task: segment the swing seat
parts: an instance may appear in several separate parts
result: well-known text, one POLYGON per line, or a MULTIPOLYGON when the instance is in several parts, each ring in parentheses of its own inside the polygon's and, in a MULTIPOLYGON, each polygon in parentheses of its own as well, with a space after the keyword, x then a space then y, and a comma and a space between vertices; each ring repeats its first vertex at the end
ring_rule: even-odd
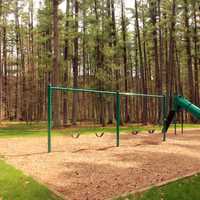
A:
POLYGON ((151 134, 155 133, 155 129, 152 129, 147 131, 149 132, 147 133, 151 134))
POLYGON ((132 133, 132 135, 136 135, 140 132, 138 130, 134 130, 130 133, 132 133))
POLYGON ((80 131, 78 131, 73 133, 70 135, 74 138, 79 138, 80 136, 80 131))
POLYGON ((99 133, 97 132, 95 133, 96 137, 100 137, 99 138, 104 136, 104 132, 99 133))

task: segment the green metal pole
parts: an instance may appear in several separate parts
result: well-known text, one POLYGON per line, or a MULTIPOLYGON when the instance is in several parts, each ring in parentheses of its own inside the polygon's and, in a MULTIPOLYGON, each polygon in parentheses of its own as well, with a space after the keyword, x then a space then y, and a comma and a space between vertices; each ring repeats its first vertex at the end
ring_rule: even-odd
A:
POLYGON ((166 96, 163 96, 162 101, 162 113, 163 127, 165 125, 166 111, 166 104, 165 106, 166 102, 166 96))
POLYGON ((177 96, 174 96, 173 99, 173 108, 176 112, 175 113, 173 122, 174 124, 174 133, 176 136, 177 132, 177 115, 178 111, 176 103, 177 103, 175 97, 177 96))
POLYGON ((119 147, 120 139, 120 95, 118 91, 116 94, 116 146, 119 147))
POLYGON ((48 85, 48 153, 52 152, 51 151, 51 129, 52 113, 52 90, 51 85, 48 85))
MULTIPOLYGON (((163 109, 163 129, 166 125, 166 113, 167 107, 166 106, 167 104, 166 95, 163 95, 163 101, 162 99, 163 109)), ((164 132, 163 135, 163 141, 166 141, 166 132, 164 132)))

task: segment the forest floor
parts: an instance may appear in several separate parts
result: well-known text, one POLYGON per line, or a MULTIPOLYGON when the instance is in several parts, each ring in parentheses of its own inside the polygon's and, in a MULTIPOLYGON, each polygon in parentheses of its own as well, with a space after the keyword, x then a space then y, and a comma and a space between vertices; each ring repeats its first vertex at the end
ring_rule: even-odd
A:
POLYGON ((184 135, 179 133, 176 137, 173 133, 168 134, 167 142, 162 142, 162 135, 158 133, 154 134, 147 134, 146 132, 136 135, 126 134, 122 134, 119 148, 115 147, 115 135, 111 134, 106 134, 103 138, 98 138, 94 135, 82 135, 77 139, 67 136, 57 136, 52 138, 52 145, 53 153, 47 154, 47 137, 34 137, 0 138, 0 153, 2 158, 12 165, 46 184, 55 190, 61 193, 71 200, 96 200, 109 199, 122 194, 130 192, 165 181, 184 176, 191 173, 200 171, 200 130, 195 130, 192 126, 192 130, 185 130, 184 135))

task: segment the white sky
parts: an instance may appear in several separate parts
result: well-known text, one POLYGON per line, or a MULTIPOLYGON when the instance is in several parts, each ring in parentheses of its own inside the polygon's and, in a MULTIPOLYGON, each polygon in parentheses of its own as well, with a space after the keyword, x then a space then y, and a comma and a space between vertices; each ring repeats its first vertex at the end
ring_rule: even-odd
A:
MULTIPOLYGON (((37 13, 37 9, 40 7, 40 3, 44 1, 42 0, 35 0, 33 1, 34 5, 34 18, 35 18, 34 22, 36 22, 33 24, 37 23, 36 20, 37 22, 36 18, 37 14, 35 13, 37 13)), ((134 1, 132 0, 124 0, 126 8, 134 8, 134 1)), ((60 4, 59 8, 65 12, 66 6, 66 0, 63 0, 63 3, 60 4)), ((14 15, 13 13, 9 15, 9 19, 14 21, 14 15)), ((120 0, 115 0, 116 4, 116 7, 119 8, 119 5, 118 7, 120 0)), ((116 15, 116 16, 120 16, 119 15, 117 12, 119 12, 120 9, 116 9, 116 15)), ((25 7, 25 10, 28 10, 28 1, 25 7)), ((127 14, 129 14, 128 12, 127 14)))
MULTIPOLYGON (((134 8, 134 0, 124 0, 125 6, 127 8, 134 8)), ((40 5, 40 2, 43 2, 43 0, 34 0, 34 4, 35 12, 36 12, 40 5)), ((121 0, 115 0, 116 4, 116 16, 120 16, 118 12, 120 12, 121 9, 119 9, 120 1, 121 0)), ((66 9, 66 0, 63 0, 63 4, 62 2, 59 7, 64 13, 66 9)), ((130 14, 130 12, 125 13, 127 14, 127 16, 131 17, 130 14)), ((36 23, 36 19, 34 20, 36 23)), ((36 17, 36 15, 34 16, 36 17)))
MULTIPOLYGON (((119 11, 120 12, 121 11, 120 4, 120 0, 115 0, 115 4, 116 10, 115 9, 116 14, 116 18, 118 18, 120 15, 119 11)), ((134 8, 134 0, 124 0, 125 6, 127 8, 134 8)), ((62 2, 59 7, 63 12, 65 12, 66 6, 66 0, 63 0, 63 4, 62 2)), ((131 12, 126 11, 126 16, 130 17, 133 15, 129 13, 131 12)), ((129 28, 132 26, 130 23, 129 28)))
MULTIPOLYGON (((132 0, 124 0, 126 7, 127 8, 133 8, 134 4, 134 1, 132 0)), ((65 8, 65 2, 67 1, 64 1, 60 6, 60 7, 64 12, 65 8)))
MULTIPOLYGON (((133 8, 134 4, 134 1, 132 0, 124 0, 125 4, 127 8, 131 8, 129 7, 133 8)), ((59 7, 61 8, 59 9, 63 9, 61 10, 65 11, 65 6, 66 8, 65 3, 67 1, 64 0, 63 3, 61 3, 59 7)), ((41 0, 34 0, 34 5, 36 9, 39 7, 39 4, 41 0)))

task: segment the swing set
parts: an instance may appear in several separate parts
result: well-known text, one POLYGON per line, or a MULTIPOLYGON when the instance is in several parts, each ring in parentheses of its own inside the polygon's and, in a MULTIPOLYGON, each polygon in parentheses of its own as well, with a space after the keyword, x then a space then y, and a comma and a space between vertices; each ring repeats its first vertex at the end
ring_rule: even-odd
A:
MULTIPOLYGON (((65 93, 86 93, 100 95, 110 96, 114 97, 115 101, 115 106, 116 114, 115 118, 116 122, 116 126, 115 130, 116 134, 116 146, 119 147, 120 143, 120 106, 121 108, 120 101, 121 97, 140 97, 153 98, 160 99, 161 101, 162 119, 162 123, 164 126, 166 115, 166 96, 164 95, 154 95, 148 94, 128 93, 116 91, 104 91, 92 89, 71 88, 62 87, 58 86, 54 86, 48 85, 48 152, 50 153, 52 150, 52 137, 51 139, 52 133, 52 123, 53 125, 52 118, 52 98, 53 94, 55 91, 59 91, 65 93)), ((103 129, 100 131, 95 133, 96 137, 101 137, 105 134, 103 129)), ((72 137, 77 138, 80 136, 80 131, 77 132, 72 134, 72 137)), ((149 130, 149 133, 153 134, 155 130, 149 130)), ((138 134, 138 131, 133 131, 132 134, 138 134)))

